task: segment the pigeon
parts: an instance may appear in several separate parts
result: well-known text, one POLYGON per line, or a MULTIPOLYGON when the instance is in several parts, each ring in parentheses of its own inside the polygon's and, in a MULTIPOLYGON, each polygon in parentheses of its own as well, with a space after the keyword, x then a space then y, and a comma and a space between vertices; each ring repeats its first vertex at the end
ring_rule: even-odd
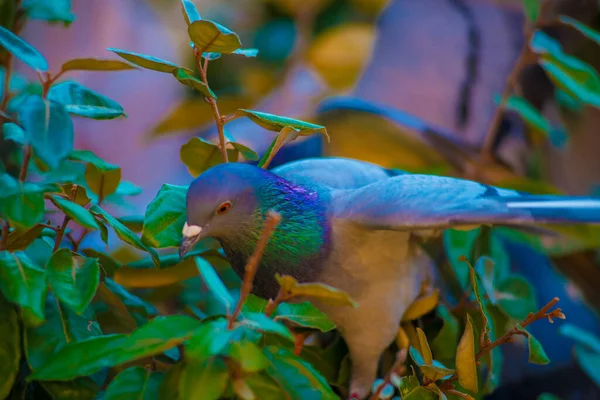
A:
POLYGON ((254 280, 253 294, 266 299, 275 298, 279 288, 275 275, 291 275, 300 282, 320 282, 344 291, 357 303, 357 307, 332 305, 314 299, 310 301, 333 321, 348 346, 352 366, 349 392, 352 398, 361 399, 368 395, 376 377, 380 356, 395 339, 401 319, 408 306, 418 296, 427 256, 420 248, 419 242, 438 236, 449 228, 469 230, 484 225, 524 228, 542 224, 600 223, 600 199, 581 197, 531 195, 456 178, 405 173, 358 160, 321 157, 290 162, 269 170, 242 163, 224 163, 206 170, 191 183, 186 195, 187 212, 180 252, 182 257, 202 238, 211 237, 219 241, 233 269, 242 278, 247 260, 257 245, 267 213, 273 209, 283 218, 266 246, 254 280))

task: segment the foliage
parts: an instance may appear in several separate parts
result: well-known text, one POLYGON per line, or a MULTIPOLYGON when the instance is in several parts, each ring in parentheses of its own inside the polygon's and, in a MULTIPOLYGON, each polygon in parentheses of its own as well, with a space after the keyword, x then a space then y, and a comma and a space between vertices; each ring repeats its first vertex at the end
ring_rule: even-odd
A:
MULTIPOLYGON (((147 69, 168 74, 203 97, 217 127, 220 141, 216 144, 196 137, 181 147, 180 157, 193 177, 219 162, 260 160, 257 154, 228 135, 226 123, 244 116, 265 129, 278 132, 270 147, 257 164, 265 169, 279 149, 299 136, 328 133, 325 126, 244 108, 223 112, 222 100, 209 85, 206 70, 212 61, 230 56, 256 57, 257 49, 243 48, 239 35, 218 23, 202 18, 191 0, 181 0, 182 26, 187 30, 196 65, 192 68, 127 50, 109 49, 125 61, 84 58, 65 61, 57 74, 50 74, 44 55, 20 38, 18 29, 0 28, 0 43, 6 83, 1 94, 2 144, 10 143, 14 151, 0 164, 0 298, 1 368, 0 399, 22 387, 36 387, 51 398, 128 398, 134 394, 141 398, 335 399, 346 390, 349 362, 344 344, 338 338, 325 346, 301 345, 306 335, 332 331, 335 325, 309 303, 288 302, 299 295, 339 305, 355 306, 356 302, 338 289, 315 283, 299 283, 289 276, 278 276, 279 294, 268 302, 251 295, 252 281, 264 244, 278 224, 277 216, 271 216, 271 230, 265 229, 242 283, 233 275, 221 250, 210 241, 201 241, 183 261, 172 250, 181 243, 185 214, 185 187, 165 184, 148 206, 143 219, 114 217, 104 208, 122 197, 140 194, 134 185, 121 179, 121 169, 86 151, 75 149, 73 118, 109 119, 127 117, 122 107, 115 101, 76 82, 59 80, 71 71, 113 71, 147 69), (83 240, 92 233, 108 244, 109 229, 136 254, 137 261, 121 263, 111 253, 92 248, 83 240), (14 57, 39 73, 40 93, 14 89, 10 67, 14 57), (174 301, 182 306, 177 315, 166 315, 158 305, 174 301)), ((500 241, 501 232, 484 228, 467 232, 447 231, 444 238, 449 263, 438 266, 448 287, 446 293, 425 284, 418 299, 408 308, 398 332, 399 356, 390 374, 374 384, 373 398, 390 398, 396 390, 404 399, 480 397, 500 385, 501 345, 523 335, 528 341, 530 362, 541 364, 550 362, 541 345, 525 328, 541 318, 564 318, 559 309, 551 310, 557 299, 537 311, 531 285, 521 277, 510 272, 509 259, 500 241), (435 311, 442 328, 421 330, 414 322, 435 311), (407 362, 416 368, 406 374, 407 362)), ((589 66, 565 53, 538 30, 532 36, 531 49, 554 81, 577 101, 597 107, 597 73, 589 66)), ((74 20, 69 1, 23 1, 16 16, 68 24, 74 20)), ((533 129, 552 138, 552 126, 521 98, 501 98, 500 106, 516 110, 533 129)), ((575 351, 584 370, 597 379, 598 340, 565 328, 563 333, 582 339, 575 351)), ((560 20, 597 41, 599 34, 574 20, 560 20)), ((528 16, 534 22, 539 14, 534 1, 527 1, 528 16)))

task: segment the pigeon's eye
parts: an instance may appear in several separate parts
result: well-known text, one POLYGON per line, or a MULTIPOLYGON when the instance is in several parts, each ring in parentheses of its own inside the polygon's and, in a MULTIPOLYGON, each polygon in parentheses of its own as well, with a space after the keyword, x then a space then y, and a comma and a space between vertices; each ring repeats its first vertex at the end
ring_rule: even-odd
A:
POLYGON ((231 207, 231 203, 229 202, 224 202, 218 207, 216 213, 219 214, 223 214, 227 212, 230 208, 231 207))

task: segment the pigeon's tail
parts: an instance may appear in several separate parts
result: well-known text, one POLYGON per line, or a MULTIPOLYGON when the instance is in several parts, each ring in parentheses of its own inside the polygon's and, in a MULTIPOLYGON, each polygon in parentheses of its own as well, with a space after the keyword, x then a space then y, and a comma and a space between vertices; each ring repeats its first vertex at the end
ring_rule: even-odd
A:
POLYGON ((526 211, 533 217, 534 221, 542 223, 558 224, 571 223, 581 223, 600 224, 600 199, 596 198, 582 197, 534 196, 528 196, 509 198, 504 199, 507 208, 514 210, 521 210, 526 211))

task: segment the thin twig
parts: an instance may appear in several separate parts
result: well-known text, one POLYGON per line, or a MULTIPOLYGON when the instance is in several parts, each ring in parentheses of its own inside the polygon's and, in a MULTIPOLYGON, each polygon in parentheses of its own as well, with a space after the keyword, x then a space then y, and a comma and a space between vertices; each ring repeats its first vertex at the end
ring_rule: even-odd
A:
POLYGON ((278 305, 289 298, 289 297, 285 291, 281 288, 280 288, 278 293, 275 299, 269 299, 268 303, 265 310, 265 315, 269 317, 271 316, 273 312, 277 309, 278 305))
POLYGON ((68 223, 70 219, 66 214, 61 225, 61 226, 57 232, 55 240, 55 244, 54 247, 53 252, 56 252, 59 248, 64 236, 65 231, 68 223))
POLYGON ((5 59, 5 63, 4 68, 5 66, 4 81, 4 88, 1 99, 0 104, 0 110, 4 112, 6 110, 10 96, 10 83, 12 72, 12 55, 9 51, 5 59))
POLYGON ((406 361, 408 353, 406 349, 401 349, 397 354, 396 359, 392 367, 386 375, 382 384, 378 388, 375 392, 373 392, 369 400, 377 400, 385 387, 386 386, 391 383, 392 376, 395 374, 402 376, 405 368, 404 364, 406 361))
POLYGON ((230 315, 228 323, 228 329, 232 328, 240 313, 244 302, 252 290, 254 278, 256 274, 259 264, 259 262, 262 257, 268 242, 277 227, 281 221, 281 214, 271 210, 267 214, 265 225, 262 232, 255 249, 253 253, 248 260, 245 267, 245 272, 242 284, 239 300, 233 313, 230 315))
POLYGON ((529 336, 528 332, 522 329, 536 321, 546 318, 552 321, 552 318, 557 318, 564 319, 565 317, 560 308, 548 312, 560 299, 556 297, 535 313, 530 313, 521 323, 514 327, 499 338, 480 349, 476 356, 477 360, 492 350, 502 344, 514 341, 514 336, 518 335, 529 336))
POLYGON ((22 166, 20 171, 19 180, 22 182, 24 182, 27 176, 29 163, 31 158, 32 153, 32 149, 31 145, 27 145, 24 147, 23 154, 23 161, 22 166))
MULTIPOLYGON (((205 95, 205 99, 209 104, 212 108, 219 137, 219 147, 221 151, 223 160, 226 164, 228 162, 228 158, 227 151, 225 145, 224 124, 224 120, 221 116, 218 107, 216 99, 205 95)), ((202 51, 195 50, 194 54, 198 65, 198 69, 201 76, 201 79, 208 88, 207 70, 208 66, 208 60, 206 57, 203 65, 202 62, 202 51)))

